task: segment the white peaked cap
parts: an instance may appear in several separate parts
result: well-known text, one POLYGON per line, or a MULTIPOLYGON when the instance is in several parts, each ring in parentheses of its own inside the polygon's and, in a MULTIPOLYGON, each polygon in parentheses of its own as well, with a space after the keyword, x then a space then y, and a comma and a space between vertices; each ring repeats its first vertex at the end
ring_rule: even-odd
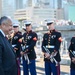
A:
POLYGON ((13 26, 19 26, 20 22, 18 20, 14 20, 13 22, 13 26))

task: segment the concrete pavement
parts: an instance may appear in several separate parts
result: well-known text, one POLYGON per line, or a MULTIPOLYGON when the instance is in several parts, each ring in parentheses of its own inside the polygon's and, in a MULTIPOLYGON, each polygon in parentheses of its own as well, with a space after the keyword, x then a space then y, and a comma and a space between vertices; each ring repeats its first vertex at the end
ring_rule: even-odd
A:
MULTIPOLYGON (((40 58, 36 60, 36 65, 37 75, 45 75, 44 67, 44 63, 43 58, 40 58)), ((71 75, 69 74, 70 72, 70 66, 68 65, 60 65, 61 73, 61 75, 71 75)), ((23 75, 23 70, 21 70, 21 75, 23 75)))
MULTIPOLYGON (((40 59, 36 62, 37 70, 37 75, 45 75, 44 66, 44 62, 42 58, 40 59)), ((71 75, 68 73, 70 73, 69 70, 70 72, 70 68, 69 65, 60 65, 61 73, 61 75, 71 75)))

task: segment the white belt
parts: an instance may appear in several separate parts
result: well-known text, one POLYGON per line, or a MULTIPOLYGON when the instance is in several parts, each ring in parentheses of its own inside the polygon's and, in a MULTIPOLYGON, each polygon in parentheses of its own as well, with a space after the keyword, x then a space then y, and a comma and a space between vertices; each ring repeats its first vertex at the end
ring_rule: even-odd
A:
POLYGON ((28 48, 30 46, 27 45, 24 47, 28 48))
POLYGON ((23 50, 29 47, 28 45, 24 46, 26 45, 22 46, 22 50, 23 50))
POLYGON ((15 44, 13 45, 11 46, 14 47, 17 45, 15 44))
POLYGON ((54 48, 54 46, 52 45, 46 45, 46 48, 54 48))

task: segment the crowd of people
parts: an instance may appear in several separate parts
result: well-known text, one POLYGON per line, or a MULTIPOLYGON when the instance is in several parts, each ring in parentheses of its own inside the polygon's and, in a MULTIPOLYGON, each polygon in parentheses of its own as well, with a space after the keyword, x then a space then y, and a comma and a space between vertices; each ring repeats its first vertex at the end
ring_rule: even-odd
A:
MULTIPOLYGON (((38 39, 37 33, 33 31, 32 30, 32 26, 31 22, 27 21, 23 24, 25 24, 24 34, 23 32, 23 35, 21 31, 19 31, 19 23, 18 21, 12 22, 12 20, 6 16, 4 16, 0 18, 0 74, 3 75, 21 75, 21 72, 20 65, 23 65, 23 69, 24 75, 29 75, 29 71, 31 75, 37 75, 36 68, 36 54, 35 49, 36 43, 38 39)), ((45 75, 52 75, 50 74, 56 75, 60 75, 60 62, 61 60, 60 53, 59 51, 62 40, 62 38, 61 33, 57 31, 54 27, 54 21, 50 21, 48 20, 46 25, 48 26, 48 32, 44 34, 42 39, 43 39, 42 42, 42 47, 41 45, 43 56, 44 54, 44 61, 45 75)), ((75 52, 74 50, 75 42, 75 37, 72 37, 70 46, 69 47, 68 52, 69 50, 69 55, 71 59, 70 74, 71 75, 75 75, 75 54, 74 56, 75 52)))
POLYGON ((58 25, 62 26, 65 25, 75 25, 75 23, 73 21, 69 20, 55 20, 55 24, 58 25))

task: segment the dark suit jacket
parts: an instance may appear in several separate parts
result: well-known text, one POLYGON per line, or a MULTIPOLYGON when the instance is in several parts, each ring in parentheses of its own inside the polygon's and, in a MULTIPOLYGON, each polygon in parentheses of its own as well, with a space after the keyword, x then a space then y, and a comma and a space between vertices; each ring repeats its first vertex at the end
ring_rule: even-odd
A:
MULTIPOLYGON (((16 60, 15 55, 13 51, 12 47, 9 43, 7 39, 5 38, 1 32, 0 33, 0 75, 8 75, 4 73, 7 72, 11 71, 9 70, 12 69, 15 64, 16 66, 16 60)), ((9 73, 9 75, 10 75, 10 74, 9 73)))

